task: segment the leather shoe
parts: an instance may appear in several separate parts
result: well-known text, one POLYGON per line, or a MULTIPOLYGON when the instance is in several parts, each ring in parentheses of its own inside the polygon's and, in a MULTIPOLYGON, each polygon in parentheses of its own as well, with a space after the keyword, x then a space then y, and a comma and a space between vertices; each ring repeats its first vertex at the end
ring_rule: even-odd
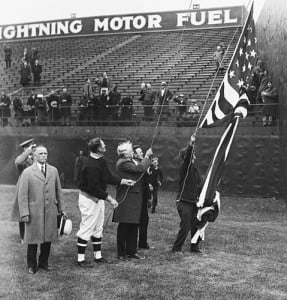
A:
POLYGON ((93 265, 84 260, 85 261, 77 261, 77 265, 80 267, 87 268, 93 268, 93 265))
POLYGON ((36 268, 32 267, 28 269, 28 273, 31 274, 35 274, 36 272, 36 268))
POLYGON ((99 263, 110 263, 104 258, 102 257, 98 259, 97 260, 95 257, 94 262, 99 263))
POLYGON ((118 256, 118 259, 122 261, 127 262, 128 260, 127 256, 118 256))
POLYGON ((49 266, 39 265, 38 268, 41 269, 46 270, 44 271, 48 272, 52 269, 49 268, 49 266))
POLYGON ((147 244, 143 245, 139 245, 139 249, 150 249, 150 246, 147 244))
POLYGON ((137 253, 130 255, 128 255, 128 258, 132 258, 140 260, 144 260, 145 258, 145 256, 142 256, 137 253))
POLYGON ((197 247, 193 248, 192 249, 191 247, 190 252, 200 254, 202 254, 202 251, 197 247))

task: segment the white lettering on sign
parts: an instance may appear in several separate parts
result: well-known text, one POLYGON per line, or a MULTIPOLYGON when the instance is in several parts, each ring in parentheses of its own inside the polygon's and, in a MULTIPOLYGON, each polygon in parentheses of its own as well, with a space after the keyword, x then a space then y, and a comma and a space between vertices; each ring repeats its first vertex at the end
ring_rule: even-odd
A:
POLYGON ((139 30, 145 28, 147 25, 147 28, 161 28, 161 24, 162 17, 159 15, 148 15, 146 16, 140 15, 136 16, 132 16, 114 17, 110 17, 112 18, 107 17, 103 19, 97 19, 99 18, 94 19, 94 32, 102 31, 106 31, 133 30, 139 30))
POLYGON ((232 18, 231 15, 231 9, 226 9, 225 10, 221 10, 199 11, 195 11, 188 13, 184 12, 180 13, 177 13, 177 27, 181 27, 186 25, 189 24, 196 26, 200 26, 206 24, 210 25, 227 24, 237 24, 238 20, 238 18, 232 18))
POLYGON ((0 27, 0 39, 26 38, 31 37, 56 35, 67 34, 74 34, 78 33, 82 31, 82 20, 75 20, 71 22, 71 21, 44 23, 27 24, 19 25, 11 25, 4 28, 0 27))

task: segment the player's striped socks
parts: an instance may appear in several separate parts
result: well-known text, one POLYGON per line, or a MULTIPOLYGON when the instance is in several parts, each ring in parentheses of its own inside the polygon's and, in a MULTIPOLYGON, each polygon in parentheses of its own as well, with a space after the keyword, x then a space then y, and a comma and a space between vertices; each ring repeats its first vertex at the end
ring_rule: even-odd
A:
POLYGON ((102 238, 97 238, 93 236, 92 235, 91 240, 93 245, 94 255, 95 258, 98 259, 102 258, 101 251, 102 238))
POLYGON ((85 252, 87 245, 88 241, 84 240, 80 238, 79 237, 77 242, 78 254, 78 261, 80 262, 85 260, 85 252))

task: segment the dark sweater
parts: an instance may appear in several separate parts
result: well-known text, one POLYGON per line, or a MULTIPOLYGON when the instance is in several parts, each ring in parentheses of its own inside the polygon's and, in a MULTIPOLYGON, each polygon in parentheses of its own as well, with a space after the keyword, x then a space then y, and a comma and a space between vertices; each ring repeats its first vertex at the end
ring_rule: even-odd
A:
POLYGON ((97 159, 95 158, 89 157, 84 160, 81 174, 80 178, 79 189, 93 196, 104 200, 108 197, 108 193, 106 192, 107 184, 119 185, 121 181, 121 178, 112 174, 109 170, 106 162, 103 156, 97 159))
POLYGON ((177 196, 177 200, 183 201, 184 202, 195 203, 197 202, 200 191, 201 185, 201 178, 198 170, 194 164, 190 163, 191 156, 193 147, 189 145, 186 152, 183 163, 182 164, 180 168, 179 181, 179 187, 177 196), (191 164, 189 170, 188 169, 189 164, 191 164), (188 171, 188 176, 187 174, 188 171))

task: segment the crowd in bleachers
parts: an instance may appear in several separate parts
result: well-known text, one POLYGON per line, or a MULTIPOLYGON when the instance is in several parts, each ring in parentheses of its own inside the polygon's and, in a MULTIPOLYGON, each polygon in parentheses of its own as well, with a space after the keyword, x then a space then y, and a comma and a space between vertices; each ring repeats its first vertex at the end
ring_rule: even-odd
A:
MULTIPOLYGON (((160 114, 160 122, 172 122, 179 126, 185 126, 196 125, 200 116, 203 100, 186 93, 179 88, 169 87, 167 82, 163 81, 154 88, 151 83, 142 83, 138 89, 137 96, 128 90, 120 91, 118 82, 112 82, 106 71, 93 79, 88 79, 82 85, 82 95, 75 94, 73 88, 64 88, 52 90, 46 93, 37 89, 41 83, 42 67, 39 62, 39 51, 33 46, 30 51, 26 46, 21 54, 20 81, 22 86, 27 90, 32 87, 29 97, 18 93, 11 97, 2 91, 0 106, 1 126, 6 126, 10 123, 17 126, 44 125, 54 126, 58 125, 65 126, 76 125, 80 126, 91 125, 114 125, 121 124, 128 125, 139 124, 140 120, 147 124, 151 121, 156 121, 160 114), (15 122, 7 122, 14 118, 15 122), (13 108, 14 114, 10 109, 13 108)), ((278 101, 278 93, 272 84, 272 80, 264 66, 262 61, 258 61, 251 78, 251 83, 248 87, 248 92, 251 103, 256 105, 249 110, 265 127, 275 124, 278 117, 277 105, 278 101)), ((212 56, 215 62, 215 71, 219 74, 224 72, 223 58, 226 51, 223 43, 221 41, 212 56)), ((11 68, 12 48, 8 45, 3 48, 7 72, 11 68)))

